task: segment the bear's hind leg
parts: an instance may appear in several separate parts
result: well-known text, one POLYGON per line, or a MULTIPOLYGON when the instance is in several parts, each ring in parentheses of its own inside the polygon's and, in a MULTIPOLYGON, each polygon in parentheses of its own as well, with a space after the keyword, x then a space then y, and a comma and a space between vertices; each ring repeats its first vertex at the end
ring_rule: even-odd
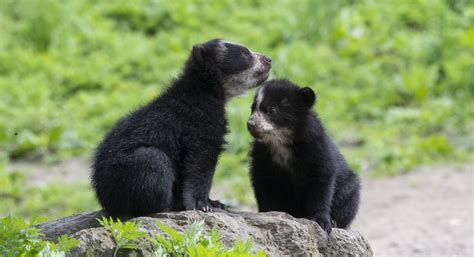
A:
POLYGON ((175 174, 173 164, 169 157, 165 153, 158 149, 153 147, 143 147, 137 149, 132 153, 107 164, 108 176, 99 181, 95 181, 98 198, 102 205, 108 213, 114 216, 129 215, 136 216, 147 215, 158 212, 166 212, 172 210, 173 186, 175 179, 175 174))
POLYGON ((351 173, 344 181, 343 183, 336 185, 341 187, 336 189, 337 190, 333 199, 333 203, 331 209, 331 218, 335 224, 334 223, 335 227, 345 229, 349 227, 356 215, 358 211, 360 194, 359 192, 360 188, 360 184, 359 180, 356 175, 351 173))

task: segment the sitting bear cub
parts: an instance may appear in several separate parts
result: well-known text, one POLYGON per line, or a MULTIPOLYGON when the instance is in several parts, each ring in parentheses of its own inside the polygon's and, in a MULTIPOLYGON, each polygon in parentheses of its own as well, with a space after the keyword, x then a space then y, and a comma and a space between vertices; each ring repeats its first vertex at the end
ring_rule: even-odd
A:
POLYGON ((97 148, 91 176, 93 188, 100 203, 107 213, 113 216, 139 216, 159 212, 189 210, 195 209, 208 211, 215 207, 222 207, 221 203, 209 199, 209 193, 218 157, 222 150, 227 124, 225 113, 225 104, 229 99, 257 86, 268 78, 271 67, 271 58, 251 51, 244 46, 217 39, 201 44, 195 45, 182 73, 163 94, 146 105, 121 119, 110 131, 97 148))
POLYGON ((258 206, 260 212, 273 211, 282 211, 290 214, 298 218, 306 218, 316 221, 327 233, 331 232, 332 226, 339 228, 346 228, 350 225, 358 210, 359 200, 359 179, 350 169, 335 145, 326 133, 321 123, 316 115, 311 109, 316 99, 314 92, 309 88, 301 88, 286 80, 274 80, 265 83, 257 92, 252 107, 252 114, 248 122, 248 129, 255 139, 251 153, 252 162, 250 171, 250 175, 258 206))

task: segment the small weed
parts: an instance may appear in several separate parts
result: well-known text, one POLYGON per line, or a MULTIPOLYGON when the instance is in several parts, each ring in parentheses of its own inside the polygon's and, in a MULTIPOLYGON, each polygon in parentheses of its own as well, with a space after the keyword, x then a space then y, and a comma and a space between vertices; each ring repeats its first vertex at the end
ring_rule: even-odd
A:
POLYGON ((119 250, 124 249, 137 249, 138 247, 136 243, 136 239, 144 238, 147 234, 144 232, 139 230, 139 223, 132 222, 128 221, 123 224, 118 218, 116 222, 111 218, 107 219, 106 217, 102 217, 102 219, 97 219, 101 225, 110 231, 116 243, 116 247, 114 252, 114 256, 116 256, 119 250))

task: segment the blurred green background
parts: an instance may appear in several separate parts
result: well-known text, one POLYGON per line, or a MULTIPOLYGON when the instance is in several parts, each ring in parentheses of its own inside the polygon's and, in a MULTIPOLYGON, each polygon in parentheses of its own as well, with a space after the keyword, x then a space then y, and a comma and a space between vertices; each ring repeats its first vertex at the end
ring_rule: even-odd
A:
MULTIPOLYGON (((0 0, 0 216, 11 214, 24 216, 39 215, 53 218, 99 208, 87 181, 89 159, 102 136, 122 116, 159 95, 180 72, 193 44, 217 37, 237 42, 273 58, 272 78, 287 77, 302 86, 311 86, 318 93, 318 102, 315 108, 330 133, 355 171, 362 176, 381 177, 407 172, 420 165, 469 161, 474 151, 473 140, 474 110, 472 105, 474 90, 474 4, 467 0, 397 0, 375 1, 276 0, 168 1, 148 0, 118 1, 71 0, 0 0), (82 178, 66 182, 46 178, 50 169, 79 156, 85 164, 68 166, 61 171, 82 178)), ((253 205, 254 201, 247 174, 248 166, 247 157, 251 139, 245 127, 253 91, 230 102, 227 109, 230 128, 225 153, 221 156, 214 180, 214 193, 238 209, 253 205)))

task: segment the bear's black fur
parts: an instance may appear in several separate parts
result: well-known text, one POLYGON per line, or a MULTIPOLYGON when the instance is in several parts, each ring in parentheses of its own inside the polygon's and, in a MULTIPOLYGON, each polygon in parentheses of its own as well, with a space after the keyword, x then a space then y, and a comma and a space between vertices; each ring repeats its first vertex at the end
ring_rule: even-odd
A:
POLYGON ((315 221, 326 231, 330 234, 332 225, 339 228, 346 228, 350 225, 358 210, 359 202, 359 179, 351 170, 333 142, 326 133, 320 121, 311 109, 316 99, 314 92, 309 88, 301 88, 286 80, 274 80, 265 83, 257 93, 252 108, 252 115, 248 122, 248 127, 255 140, 251 154, 252 160, 250 174, 251 180, 257 200, 259 211, 281 211, 286 212, 298 218, 307 218, 315 221))
POLYGON ((223 207, 221 203, 209 199, 209 193, 216 164, 223 147, 227 124, 224 106, 228 99, 258 85, 268 78, 271 59, 253 52, 242 46, 218 39, 194 46, 183 72, 162 95, 150 103, 121 119, 108 133, 96 151, 91 178, 98 200, 108 214, 115 216, 138 216, 161 212, 199 209, 207 212, 214 207, 223 207))

